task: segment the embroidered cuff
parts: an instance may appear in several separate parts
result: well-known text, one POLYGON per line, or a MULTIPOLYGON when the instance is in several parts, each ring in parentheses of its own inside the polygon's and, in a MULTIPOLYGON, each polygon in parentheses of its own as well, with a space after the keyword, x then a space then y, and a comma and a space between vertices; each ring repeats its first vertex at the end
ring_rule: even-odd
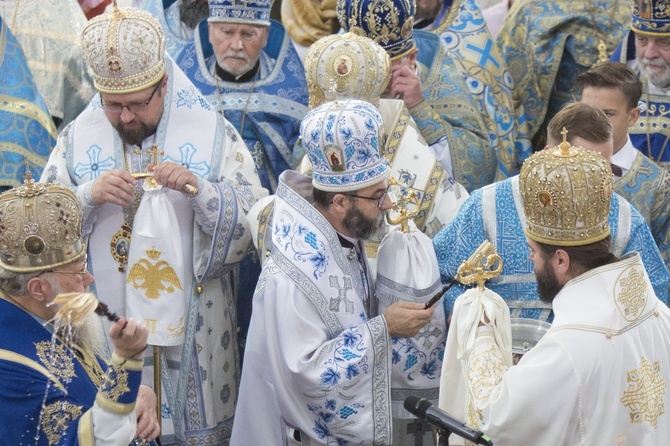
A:
POLYGON ((134 410, 141 380, 143 360, 124 359, 113 352, 108 368, 98 392, 96 399, 98 405, 112 412, 120 414, 127 414, 134 410))
POLYGON ((444 127, 443 126, 443 120, 440 115, 433 110, 432 106, 429 102, 425 100, 409 110, 427 144, 430 145, 434 144, 446 136, 444 127))
POLYGON ((78 428, 78 438, 80 446, 91 446, 95 445, 95 440, 93 430, 92 413, 90 408, 82 416, 79 421, 78 428))

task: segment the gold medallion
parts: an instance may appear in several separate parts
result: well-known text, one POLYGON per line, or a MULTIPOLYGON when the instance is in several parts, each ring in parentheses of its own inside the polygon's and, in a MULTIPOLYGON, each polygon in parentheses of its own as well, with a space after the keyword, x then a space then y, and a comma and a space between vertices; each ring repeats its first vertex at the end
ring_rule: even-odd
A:
POLYGON ((125 265, 128 261, 128 256, 131 237, 131 226, 127 223, 123 223, 121 230, 117 231, 111 239, 110 250, 113 258, 120 263, 118 269, 121 273, 125 271, 125 265))

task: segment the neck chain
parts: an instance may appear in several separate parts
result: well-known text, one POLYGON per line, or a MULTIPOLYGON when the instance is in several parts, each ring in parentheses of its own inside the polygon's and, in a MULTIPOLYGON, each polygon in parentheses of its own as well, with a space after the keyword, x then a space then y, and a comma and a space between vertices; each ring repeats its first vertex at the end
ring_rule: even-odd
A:
MULTIPOLYGON (((253 81, 246 100, 239 130, 240 136, 243 137, 243 133, 245 120, 249 103, 252 95, 262 67, 259 66, 254 76, 253 81)), ((214 73, 213 73, 215 80, 217 92, 218 108, 220 113, 225 117, 222 101, 218 75, 216 72, 216 63, 215 65, 214 73)))
POLYGON ((608 47, 606 40, 609 31, 613 30, 615 14, 616 14, 619 0, 616 0, 610 14, 609 23, 604 31, 600 30, 597 25, 595 12, 596 8, 590 1, 586 9, 590 16, 592 26, 596 34, 598 41, 596 46, 598 54, 596 61, 593 65, 604 62, 608 62, 609 58, 607 51, 608 47))
MULTIPOLYGON (((125 265, 127 264, 131 239, 133 221, 143 194, 143 189, 142 184, 138 182, 138 184, 135 188, 135 196, 133 202, 130 206, 123 208, 124 221, 120 230, 115 233, 111 240, 110 249, 113 258, 119 263, 118 272, 125 272, 125 265)), ((132 174, 128 160, 131 155, 125 151, 125 146, 123 152, 125 170, 132 174)), ((159 152, 156 144, 153 144, 152 149, 146 151, 154 157, 154 164, 160 152, 159 152)), ((140 163, 144 168, 141 146, 135 146, 134 153, 140 156, 140 163)))
POLYGON ((657 162, 661 162, 664 153, 670 139, 670 134, 666 137, 664 142, 661 148, 659 153, 658 158, 653 157, 652 153, 651 136, 651 132, 652 132, 650 115, 651 113, 650 105, 649 88, 648 86, 649 80, 646 80, 645 91, 645 99, 646 103, 645 112, 646 137, 647 141, 647 154, 649 158, 657 162))

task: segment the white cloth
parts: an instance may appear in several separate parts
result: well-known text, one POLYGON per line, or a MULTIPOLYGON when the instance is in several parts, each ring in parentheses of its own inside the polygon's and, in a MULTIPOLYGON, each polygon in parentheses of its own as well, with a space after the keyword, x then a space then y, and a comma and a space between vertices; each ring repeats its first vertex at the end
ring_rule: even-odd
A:
MULTIPOLYGON (((245 214, 257 199, 266 195, 255 172, 252 157, 237 131, 214 110, 172 60, 166 57, 168 83, 164 109, 155 134, 143 141, 140 153, 131 150, 127 153, 131 172, 145 171, 152 159, 144 152, 154 144, 164 153, 158 161, 174 161, 187 166, 199 178, 198 195, 186 196, 181 191, 169 190, 165 193, 176 211, 177 223, 171 235, 180 239, 185 263, 189 271, 182 284, 189 298, 186 326, 186 340, 183 346, 163 347, 163 444, 178 441, 173 433, 194 444, 217 444, 229 436, 234 414, 239 367, 236 337, 236 312, 232 269, 246 254, 250 238, 245 214)), ((97 95, 82 114, 63 131, 44 171, 42 181, 57 182, 76 189, 84 214, 83 232, 88 241, 90 269, 96 278, 95 289, 100 300, 108 304, 112 311, 120 315, 126 315, 125 285, 129 271, 120 272, 110 250, 110 241, 124 221, 124 208, 111 204, 95 205, 90 198, 91 185, 105 170, 124 169, 124 147, 107 120, 97 95)), ((148 350, 142 383, 153 387, 153 358, 148 350)), ((152 216, 151 221, 166 217, 152 216)))
MULTIPOLYGON (((378 309, 380 315, 395 302, 402 301, 425 303, 441 290, 440 273, 431 239, 414 227, 407 234, 396 228, 387 234, 382 241, 377 252, 377 280, 376 295, 379 302, 378 309)), ((412 338, 394 339, 393 348, 392 393, 394 419, 398 418, 411 419, 412 415, 404 409, 404 399, 409 394, 418 394, 436 403, 438 397, 440 373, 446 335, 446 319, 442 302, 435 303, 433 318, 412 338)))
POLYGON ((490 335, 481 330, 478 334, 479 347, 468 359, 471 369, 478 369, 480 378, 471 391, 480 397, 478 408, 483 418, 480 427, 497 446, 514 445, 603 445, 626 444, 655 445, 666 444, 670 438, 670 418, 664 411, 670 402, 670 310, 656 298, 638 254, 631 254, 620 261, 594 269, 569 280, 553 301, 555 317, 552 327, 533 349, 523 356, 517 365, 502 373, 500 350, 490 335))
POLYGON ((148 180, 143 182, 144 195, 136 213, 128 257, 128 266, 129 270, 125 288, 126 302, 126 316, 141 320, 155 321, 148 339, 148 345, 171 346, 183 344, 188 297, 183 286, 192 266, 185 261, 180 237, 174 237, 174 228, 178 228, 178 220, 172 203, 168 197, 166 189, 159 185, 154 188, 148 180))
MULTIPOLYGON (((457 298, 451 320, 449 332, 447 338, 442 368, 439 401, 439 407, 450 415, 462 421, 471 426, 476 427, 479 421, 474 416, 473 405, 476 397, 469 390, 472 384, 468 372, 468 359, 477 348, 476 335, 480 322, 486 323, 486 328, 496 345, 500 346, 500 351, 503 356, 505 369, 512 365, 512 345, 511 332, 510 311, 502 297, 496 293, 486 288, 481 292, 477 287, 468 290, 457 298)), ((464 444, 462 439, 451 436, 450 445, 464 444)))
POLYGON ((626 143, 624 145, 617 153, 613 154, 611 162, 617 166, 621 167, 622 171, 622 177, 626 175, 630 170, 635 162, 637 156, 639 152, 633 145, 629 135, 626 143))

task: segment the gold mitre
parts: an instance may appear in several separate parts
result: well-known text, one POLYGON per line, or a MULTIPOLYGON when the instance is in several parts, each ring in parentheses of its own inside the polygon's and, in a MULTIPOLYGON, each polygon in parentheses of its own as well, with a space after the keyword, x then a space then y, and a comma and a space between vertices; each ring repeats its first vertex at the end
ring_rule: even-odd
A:
POLYGON ((80 39, 85 58, 93 70, 95 87, 100 92, 116 94, 135 92, 157 83, 165 74, 165 42, 162 28, 156 18, 148 12, 135 8, 119 8, 115 2, 111 11, 93 18, 83 30, 80 39))
POLYGON ((563 142, 556 147, 543 150, 534 154, 524 162, 520 175, 520 188, 526 221, 525 234, 534 241, 556 246, 581 246, 602 240, 610 234, 608 219, 613 188, 613 177, 609 164, 599 153, 570 145, 566 140, 567 131, 563 129, 563 142))
POLYGON ((320 39, 310 46, 305 58, 305 72, 307 80, 309 93, 309 108, 313 109, 325 102, 340 99, 358 99, 369 102, 378 107, 380 98, 391 78, 390 59, 386 51, 378 44, 371 39, 351 33, 329 35, 320 39))
POLYGON ((81 237, 82 221, 82 214, 77 197, 72 191, 60 185, 36 183, 28 173, 23 185, 0 194, 0 266, 6 270, 21 273, 42 271, 73 262, 81 258, 85 253, 85 245, 81 237))

